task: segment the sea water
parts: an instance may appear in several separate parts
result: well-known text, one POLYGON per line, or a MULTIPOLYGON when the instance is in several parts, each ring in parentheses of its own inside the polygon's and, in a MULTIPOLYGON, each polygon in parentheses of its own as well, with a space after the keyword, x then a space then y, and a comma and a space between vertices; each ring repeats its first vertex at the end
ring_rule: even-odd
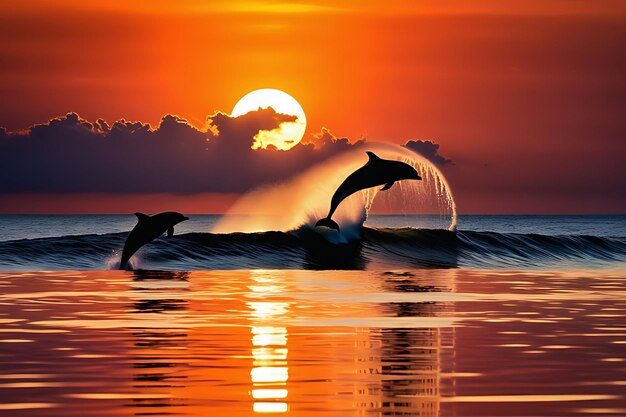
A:
MULTIPOLYGON (((382 269, 406 267, 527 268, 613 267, 623 266, 626 259, 626 216, 459 216, 457 232, 441 229, 441 216, 415 215, 398 216, 369 215, 363 227, 355 225, 341 231, 350 235, 343 245, 331 245, 333 231, 324 232, 326 236, 306 225, 285 232, 231 233, 210 233, 220 221, 220 215, 190 215, 190 220, 176 225, 173 239, 160 238, 143 247, 133 259, 135 268, 166 270, 239 269, 382 269)), ((0 216, 0 270, 27 270, 58 269, 67 270, 112 269, 118 261, 127 233, 137 223, 134 215, 33 215, 9 216, 0 216)))
POLYGON ((174 239, 160 238, 140 250, 135 271, 109 270, 135 220, 133 215, 117 216, 0 216, 0 416, 114 416, 118 415, 235 416, 271 415, 300 416, 621 416, 626 415, 626 233, 625 216, 458 216, 458 233, 431 227, 439 216, 369 216, 359 238, 344 245, 327 245, 317 232, 305 227, 285 232, 210 234, 219 217, 198 215, 177 226, 174 239))
POLYGON ((596 416, 621 416, 626 414, 626 298, 624 270, 496 271, 457 269, 375 271, 254 270, 171 272, 132 271, 38 271, 0 274, 0 414, 8 416, 104 416, 127 415, 222 416, 280 415, 291 416, 596 416))

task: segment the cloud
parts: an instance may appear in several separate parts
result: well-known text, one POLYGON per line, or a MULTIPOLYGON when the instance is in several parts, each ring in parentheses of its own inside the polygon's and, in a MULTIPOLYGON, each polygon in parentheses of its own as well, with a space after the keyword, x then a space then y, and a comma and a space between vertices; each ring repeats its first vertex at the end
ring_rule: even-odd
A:
POLYGON ((438 153, 440 145, 430 141, 412 140, 405 143, 405 147, 423 156, 437 166, 441 167, 447 164, 453 164, 452 160, 446 158, 438 153))
POLYGON ((218 112, 214 115, 209 117, 210 129, 215 134, 215 140, 222 146, 222 150, 235 151, 248 151, 253 143, 255 136, 261 131, 270 131, 279 128, 282 123, 296 122, 298 117, 277 113, 270 107, 263 109, 261 108, 238 117, 232 117, 222 112, 218 112), (223 140, 223 138, 228 138, 228 140, 223 140))
MULTIPOLYGON (((206 192, 242 192, 259 185, 284 179, 326 158, 349 149, 365 141, 350 142, 347 138, 337 138, 325 127, 288 151, 281 151, 273 149, 253 150, 254 137, 261 131, 277 129, 283 123, 293 122, 296 117, 278 113, 268 107, 236 117, 220 112, 208 117, 206 129, 198 129, 179 116, 166 114, 157 127, 138 121, 119 120, 110 124, 101 118, 92 123, 73 112, 33 126, 25 131, 12 132, 0 127, 0 193, 80 193, 89 192, 112 193, 167 193, 188 194, 206 192)), ((409 149, 425 152, 427 158, 435 157, 437 161, 449 161, 436 153, 439 145, 429 142, 420 142, 427 145, 414 145, 412 141, 406 144, 409 149)))

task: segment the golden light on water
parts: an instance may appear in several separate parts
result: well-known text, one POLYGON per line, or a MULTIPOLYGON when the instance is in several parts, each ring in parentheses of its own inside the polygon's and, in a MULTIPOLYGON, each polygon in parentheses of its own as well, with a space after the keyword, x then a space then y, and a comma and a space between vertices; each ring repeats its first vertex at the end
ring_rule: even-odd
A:
MULTIPOLYGON (((8 393, 0 413, 27 415, 113 415, 135 413, 238 416, 287 414, 300 417, 327 414, 339 415, 392 414, 437 417, 452 409, 473 409, 473 417, 522 407, 534 416, 548 409, 565 416, 574 413, 623 415, 623 394, 624 334, 623 317, 602 317, 607 308, 623 311, 623 288, 590 291, 589 282, 600 281, 589 272, 532 272, 448 270, 432 269, 407 274, 354 271, 198 271, 189 273, 101 272, 85 271, 83 277, 67 280, 1 275, 0 313, 18 325, 5 326, 4 340, 29 339, 32 343, 1 343, 12 359, 4 365, 0 387, 8 393), (539 390, 533 385, 524 385, 510 375, 531 372, 547 382, 539 390), (590 354, 588 361, 571 361, 576 351, 590 354), (573 379, 561 369, 567 369, 586 378, 573 379), (32 402, 39 393, 47 402, 32 402), (23 313, 34 304, 42 309, 23 313), (493 392, 492 386, 502 386, 502 392, 493 392), (41 363, 33 364, 33 351, 41 363), (485 365, 485 354, 493 362, 485 365)), ((65 273, 56 271, 50 275, 59 279, 65 273)))
MULTIPOLYGON (((286 327, 274 325, 283 322, 289 310, 290 303, 285 302, 263 301, 251 301, 246 304, 251 309, 250 316, 253 321, 251 330, 252 336, 252 347, 253 366, 250 375, 253 387, 250 394, 254 400, 253 409, 254 413, 286 413, 289 405, 283 401, 289 395, 286 387, 289 376, 287 357, 288 353, 288 333, 286 327)), ((255 271, 251 277, 254 283, 248 286, 250 290, 249 297, 254 298, 264 298, 270 295, 278 293, 284 290, 284 286, 269 273, 266 274, 262 271, 255 271)))
POLYGON ((252 389, 252 397, 256 399, 281 398, 286 398, 288 393, 287 389, 252 389))
POLYGON ((264 109, 270 107, 279 113, 297 117, 296 122, 287 122, 283 123, 277 128, 270 131, 260 131, 254 138, 253 149, 266 148, 273 146, 280 150, 287 150, 298 144, 304 135, 306 127, 306 116, 302 107, 292 96, 280 90, 274 89, 258 89, 247 94, 238 101, 231 112, 231 116, 238 117, 259 109, 264 109))
POLYGON ((288 407, 286 403, 278 402, 255 402, 253 406, 253 411, 257 413, 284 413, 288 411, 288 407))
POLYGON ((288 377, 288 371, 286 367, 260 366, 252 369, 251 374, 251 378, 253 383, 281 383, 287 381, 288 377))

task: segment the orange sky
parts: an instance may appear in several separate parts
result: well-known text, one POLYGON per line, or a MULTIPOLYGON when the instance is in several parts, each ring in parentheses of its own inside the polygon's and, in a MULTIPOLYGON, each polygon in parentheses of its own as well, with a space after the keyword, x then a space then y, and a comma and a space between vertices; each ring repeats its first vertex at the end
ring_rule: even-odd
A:
POLYGON ((100 2, 32 0, 0 3, 0 126, 17 130, 72 111, 90 120, 139 120, 156 125, 164 114, 175 113, 202 128, 208 115, 217 110, 229 112, 240 97, 251 90, 268 87, 284 90, 298 99, 307 114, 309 134, 326 125, 335 135, 403 143, 410 139, 429 139, 441 145, 441 153, 456 163, 447 173, 463 212, 623 212, 626 202, 614 178, 625 176, 620 157, 625 155, 626 111, 626 3, 619 1, 530 0, 526 1, 401 1, 289 2, 267 1, 104 1, 100 2))

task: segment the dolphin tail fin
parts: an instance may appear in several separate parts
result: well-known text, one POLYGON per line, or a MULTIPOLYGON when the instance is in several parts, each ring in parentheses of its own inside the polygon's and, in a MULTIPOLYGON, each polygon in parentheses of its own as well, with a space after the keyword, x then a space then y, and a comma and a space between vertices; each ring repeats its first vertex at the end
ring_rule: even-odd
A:
POLYGON ((322 226, 337 230, 338 231, 340 230, 339 226, 336 222, 329 218, 321 218, 315 225, 315 227, 322 226))

